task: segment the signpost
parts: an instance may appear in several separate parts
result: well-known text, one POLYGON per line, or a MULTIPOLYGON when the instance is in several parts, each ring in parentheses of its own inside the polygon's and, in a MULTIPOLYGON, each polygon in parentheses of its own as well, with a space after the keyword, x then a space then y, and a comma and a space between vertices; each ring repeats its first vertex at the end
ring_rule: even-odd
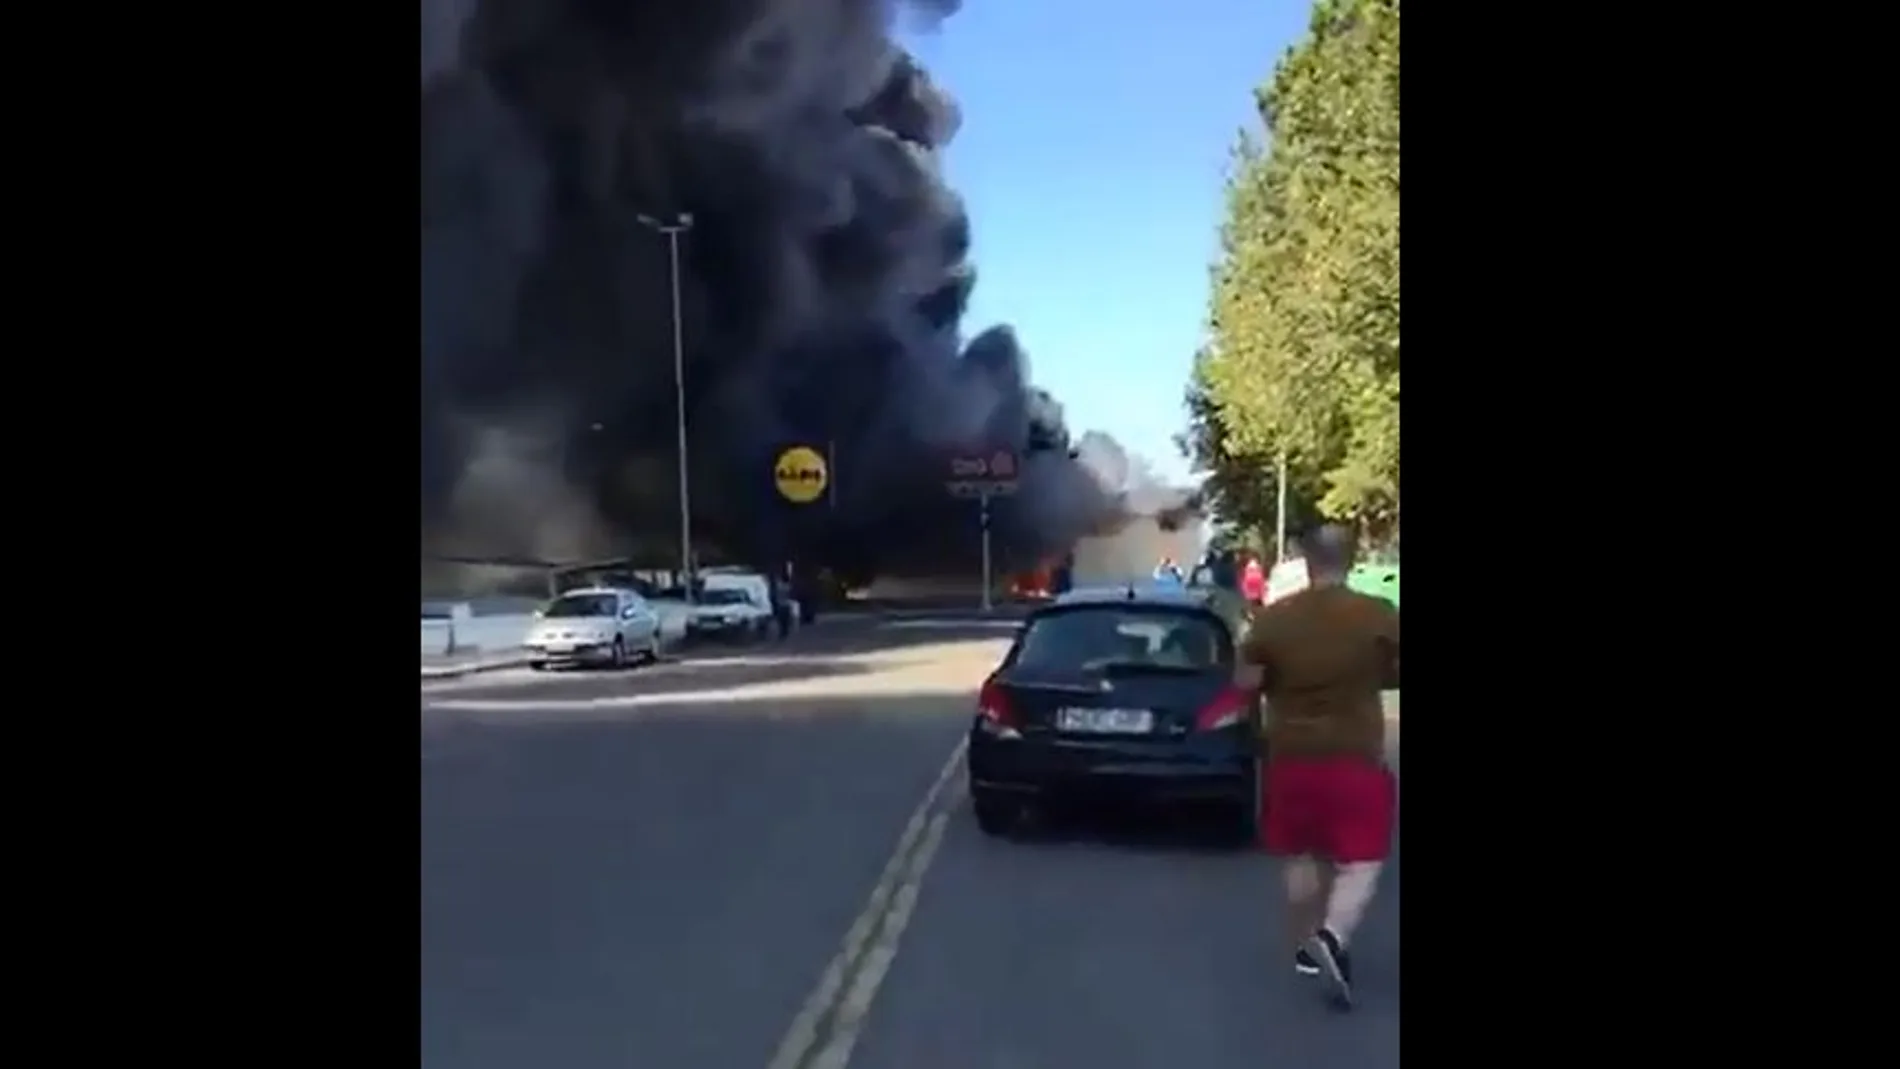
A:
POLYGON ((801 505, 815 502, 825 495, 829 481, 829 467, 825 457, 812 448, 800 445, 789 448, 780 454, 774 466, 774 481, 779 494, 788 501, 801 505))
POLYGON ((1012 451, 1000 450, 987 454, 966 454, 954 456, 950 462, 950 477, 945 485, 951 494, 961 497, 974 497, 978 500, 981 532, 982 584, 982 608, 986 613, 992 609, 993 564, 991 522, 991 499, 996 496, 1005 496, 1017 492, 1018 460, 1012 451))

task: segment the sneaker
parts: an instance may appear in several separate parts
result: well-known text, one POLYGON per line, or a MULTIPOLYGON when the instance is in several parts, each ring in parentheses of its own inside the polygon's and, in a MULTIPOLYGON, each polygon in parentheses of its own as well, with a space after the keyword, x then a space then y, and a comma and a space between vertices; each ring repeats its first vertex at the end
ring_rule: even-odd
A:
POLYGON ((1303 947, 1296 952, 1294 963, 1296 972, 1301 975, 1308 976, 1317 976, 1322 972, 1318 961, 1303 947))
POLYGON ((1351 968, 1349 955, 1335 934, 1322 927, 1306 944, 1303 950, 1319 964, 1321 974, 1329 985, 1333 1000, 1341 1009, 1348 1009, 1352 1006, 1351 987, 1351 968))

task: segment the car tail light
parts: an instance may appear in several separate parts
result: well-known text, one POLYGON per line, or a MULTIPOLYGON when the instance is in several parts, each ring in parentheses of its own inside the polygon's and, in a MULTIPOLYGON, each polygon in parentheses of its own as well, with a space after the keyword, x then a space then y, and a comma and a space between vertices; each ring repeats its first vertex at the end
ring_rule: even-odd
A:
POLYGON ((1251 714, 1252 702, 1251 692, 1229 685, 1197 713, 1195 721, 1196 730, 1206 731, 1227 728, 1240 723, 1251 714))
POLYGON ((1016 714, 1005 693, 992 679, 985 682, 979 692, 977 704, 979 716, 989 724, 999 728, 1010 728, 1016 726, 1016 714))

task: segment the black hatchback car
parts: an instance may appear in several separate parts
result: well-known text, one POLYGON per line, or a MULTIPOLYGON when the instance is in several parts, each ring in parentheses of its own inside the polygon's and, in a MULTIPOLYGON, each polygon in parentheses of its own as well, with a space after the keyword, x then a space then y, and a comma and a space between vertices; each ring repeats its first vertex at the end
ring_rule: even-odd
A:
POLYGON ((1002 662, 982 686, 968 747, 969 786, 976 818, 986 834, 1003 834, 1012 828, 1025 807, 1038 799, 1102 790, 1151 800, 1216 802, 1231 813, 1236 834, 1251 832, 1257 807, 1259 711, 1257 695, 1233 685, 1239 625, 1217 610, 1202 591, 1173 586, 1074 591, 1029 616, 1002 662))

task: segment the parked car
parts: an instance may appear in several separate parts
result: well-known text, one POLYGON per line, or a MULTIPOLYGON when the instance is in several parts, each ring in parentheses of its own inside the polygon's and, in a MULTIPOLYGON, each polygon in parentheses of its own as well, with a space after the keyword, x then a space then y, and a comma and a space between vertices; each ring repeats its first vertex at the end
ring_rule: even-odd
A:
POLYGON ((658 615, 639 593, 630 589, 597 587, 566 591, 546 604, 537 614, 522 643, 531 656, 530 667, 540 671, 552 665, 577 664, 605 664, 619 669, 637 658, 651 660, 659 657, 661 642, 658 615))
POLYGON ((692 607, 688 623, 688 633, 694 638, 752 640, 766 637, 774 627, 769 606, 756 598, 755 593, 729 584, 714 582, 725 577, 710 576, 692 607))
POLYGON ((1348 584, 1350 588, 1370 596, 1379 597, 1391 603, 1395 609, 1400 607, 1400 567, 1396 564, 1362 563, 1354 567, 1348 578, 1348 584))
MULTIPOLYGON (((772 582, 766 576, 754 571, 734 568, 726 568, 703 574, 701 590, 738 590, 744 593, 749 603, 762 608, 764 621, 760 628, 760 635, 770 634, 775 622, 772 613, 772 582)), ((787 604, 794 628, 801 622, 811 622, 805 611, 811 606, 794 596, 787 596, 787 604)))

